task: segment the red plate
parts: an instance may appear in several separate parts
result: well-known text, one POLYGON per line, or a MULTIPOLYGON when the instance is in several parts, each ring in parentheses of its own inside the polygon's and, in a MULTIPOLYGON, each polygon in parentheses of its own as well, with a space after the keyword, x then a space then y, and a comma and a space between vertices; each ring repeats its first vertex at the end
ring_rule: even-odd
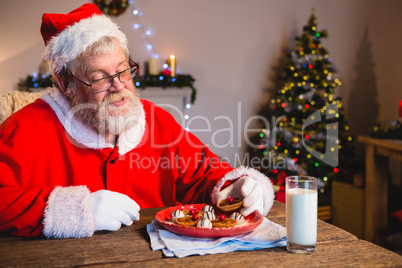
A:
POLYGON ((157 221, 165 228, 170 231, 180 235, 203 238, 214 238, 221 237, 236 236, 244 234, 250 232, 259 225, 263 221, 263 217, 260 213, 256 211, 251 214, 245 218, 245 223, 239 226, 230 227, 226 228, 202 228, 182 226, 176 224, 171 221, 171 212, 177 209, 182 210, 194 208, 201 210, 205 204, 195 204, 191 205, 186 205, 171 207, 158 212, 156 216, 157 221))

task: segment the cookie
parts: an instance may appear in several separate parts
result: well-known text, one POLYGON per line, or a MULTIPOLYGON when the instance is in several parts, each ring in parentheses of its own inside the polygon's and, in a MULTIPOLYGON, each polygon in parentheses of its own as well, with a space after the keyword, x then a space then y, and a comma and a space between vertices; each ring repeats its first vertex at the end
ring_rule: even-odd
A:
POLYGON ((197 228, 212 228, 212 224, 210 220, 205 218, 204 218, 200 220, 199 220, 197 224, 197 228))
POLYGON ((215 220, 216 218, 215 214, 213 212, 209 211, 203 213, 203 217, 204 219, 215 220))
POLYGON ((180 210, 175 210, 171 212, 171 219, 174 220, 177 218, 180 218, 185 216, 183 212, 180 210))
POLYGON ((240 223, 244 222, 245 218, 244 217, 241 213, 237 212, 235 212, 230 215, 230 219, 234 219, 238 221, 240 223))
POLYGON ((187 217, 176 218, 175 221, 178 224, 184 226, 193 227, 191 226, 196 226, 199 220, 197 220, 199 219, 195 220, 194 221, 192 216, 185 216, 187 217))
POLYGON ((213 227, 218 228, 232 227, 236 225, 237 224, 237 220, 233 219, 226 219, 222 221, 218 219, 219 220, 212 220, 211 222, 213 227))
POLYGON ((233 198, 233 201, 230 205, 227 199, 222 199, 217 205, 217 207, 223 211, 232 211, 237 209, 240 207, 241 207, 243 200, 242 198, 233 198))
POLYGON ((213 207, 210 205, 206 205, 200 210, 203 212, 210 212, 214 213, 215 212, 213 207))
MULTIPOLYGON (((190 216, 194 215, 190 213, 191 209, 185 209, 187 210, 183 210, 184 215, 186 216, 190 216)), ((201 218, 203 214, 203 211, 201 211, 197 209, 198 211, 197 215, 201 218)))

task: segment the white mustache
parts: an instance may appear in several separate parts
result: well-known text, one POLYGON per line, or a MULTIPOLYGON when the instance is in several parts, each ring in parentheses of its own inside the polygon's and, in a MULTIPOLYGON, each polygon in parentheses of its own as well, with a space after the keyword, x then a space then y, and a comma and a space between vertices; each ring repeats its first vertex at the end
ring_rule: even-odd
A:
POLYGON ((117 93, 113 93, 106 97, 102 102, 103 102, 107 105, 108 105, 121 100, 124 98, 131 98, 130 93, 132 93, 127 90, 123 90, 123 91, 117 93))

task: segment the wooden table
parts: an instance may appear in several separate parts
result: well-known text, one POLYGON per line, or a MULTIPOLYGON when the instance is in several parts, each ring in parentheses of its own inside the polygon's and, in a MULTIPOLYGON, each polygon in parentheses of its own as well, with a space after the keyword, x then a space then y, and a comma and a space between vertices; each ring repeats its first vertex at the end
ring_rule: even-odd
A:
MULTIPOLYGON (((161 251, 151 251, 146 226, 154 219, 156 214, 162 208, 141 210, 141 220, 130 227, 123 228, 115 232, 105 232, 97 233, 91 237, 76 239, 56 239, 48 240, 44 238, 29 239, 17 237, 0 237, 0 267, 17 266, 41 267, 48 266, 69 267, 73 266, 78 267, 86 266, 95 267, 172 267, 186 266, 191 267, 218 267, 222 266, 237 267, 262 267, 266 266, 279 267, 318 266, 323 267, 334 266, 341 267, 352 266, 379 267, 383 266, 390 267, 402 267, 402 256, 366 241, 357 239, 354 235, 318 219, 318 240, 317 251, 310 255, 298 255, 287 252, 285 247, 267 249, 251 251, 240 251, 231 253, 199 256, 192 256, 184 258, 167 258, 163 256, 161 251)), ((276 201, 268 216, 269 220, 285 226, 285 205, 276 201)))
POLYGON ((365 239, 378 244, 382 244, 382 240, 381 233, 385 233, 387 229, 388 194, 389 172, 389 160, 390 158, 402 161, 402 142, 400 141, 376 139, 366 136, 359 136, 358 141, 365 144, 365 164, 366 168, 365 193, 365 239))

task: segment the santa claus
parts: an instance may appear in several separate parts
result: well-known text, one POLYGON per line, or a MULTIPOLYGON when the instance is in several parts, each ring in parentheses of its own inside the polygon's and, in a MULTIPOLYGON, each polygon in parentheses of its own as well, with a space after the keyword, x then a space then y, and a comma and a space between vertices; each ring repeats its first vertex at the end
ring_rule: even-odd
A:
POLYGON ((256 210, 266 215, 273 204, 274 192, 269 179, 257 171, 246 167, 233 168, 220 160, 196 137, 182 128, 170 114, 148 101, 139 99, 132 80, 139 66, 129 58, 126 37, 110 19, 102 14, 94 4, 86 4, 67 14, 43 14, 41 32, 45 45, 44 56, 48 63, 55 82, 55 88, 49 90, 39 99, 10 116, 0 127, 0 233, 7 232, 13 235, 28 236, 44 235, 50 238, 65 238, 90 236, 97 230, 117 230, 123 225, 130 225, 139 218, 139 208, 174 206, 176 202, 187 203, 215 203, 229 196, 244 198, 241 212, 245 217, 256 210))

